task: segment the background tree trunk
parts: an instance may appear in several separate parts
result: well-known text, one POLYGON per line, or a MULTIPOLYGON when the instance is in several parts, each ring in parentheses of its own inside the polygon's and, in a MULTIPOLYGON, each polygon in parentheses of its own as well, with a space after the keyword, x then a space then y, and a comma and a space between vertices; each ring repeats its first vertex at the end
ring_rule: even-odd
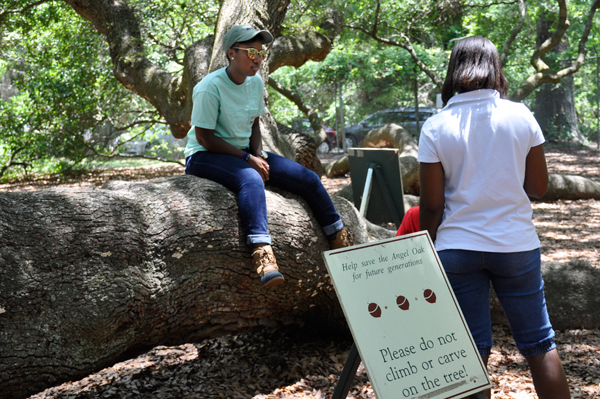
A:
MULTIPOLYGON (((276 289, 262 289, 250 264, 250 252, 242 232, 234 194, 218 184, 191 176, 180 176, 146 183, 110 182, 102 189, 58 189, 0 194, 0 390, 2 398, 24 397, 65 381, 81 378, 134 352, 156 345, 198 341, 204 338, 254 327, 317 322, 332 327, 344 326, 345 322, 320 254, 329 248, 328 242, 304 201, 285 192, 267 191, 268 214, 275 255, 287 282, 276 289)), ((392 236, 393 232, 370 224, 358 216, 356 209, 346 199, 334 198, 336 207, 358 243, 392 236)))
POLYGON ((548 188, 546 194, 542 197, 542 201, 570 200, 589 199, 596 199, 600 200, 600 183, 591 180, 580 176, 554 174, 550 174, 549 177, 548 188))
MULTIPOLYGON (((535 98, 535 106, 534 111, 536 118, 546 137, 552 139, 568 139, 583 143, 585 139, 579 130, 577 116, 574 101, 574 85, 573 76, 570 75, 562 79, 559 84, 549 83, 545 83, 536 91, 535 98)), ((556 19, 555 14, 547 12, 548 13, 542 13, 537 23, 537 48, 552 35, 550 31, 556 19)), ((569 40, 566 36, 551 50, 551 53, 558 57, 569 49, 569 40)), ((560 69, 558 62, 550 63, 551 69, 560 69)))

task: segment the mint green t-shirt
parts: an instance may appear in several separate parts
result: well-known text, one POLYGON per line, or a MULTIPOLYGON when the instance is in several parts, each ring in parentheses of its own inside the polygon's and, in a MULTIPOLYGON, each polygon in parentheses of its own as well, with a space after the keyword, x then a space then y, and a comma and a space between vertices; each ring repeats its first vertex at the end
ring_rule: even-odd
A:
POLYGON ((264 84, 260 75, 248 76, 243 84, 238 85, 231 81, 226 72, 226 67, 206 75, 194 88, 192 97, 193 105, 191 120, 192 127, 188 133, 188 142, 184 152, 185 158, 199 151, 207 150, 196 141, 195 127, 215 130, 215 136, 219 137, 238 148, 243 149, 248 147, 254 120, 264 112, 264 84))

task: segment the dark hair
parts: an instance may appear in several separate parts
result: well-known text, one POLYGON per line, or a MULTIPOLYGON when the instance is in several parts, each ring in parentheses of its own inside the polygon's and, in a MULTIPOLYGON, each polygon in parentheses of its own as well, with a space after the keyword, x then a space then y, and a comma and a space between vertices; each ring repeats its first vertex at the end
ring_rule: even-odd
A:
POLYGON ((491 41, 480 36, 472 36, 459 40, 454 47, 451 54, 447 74, 442 89, 442 99, 445 105, 451 97, 458 93, 463 93, 480 89, 494 89, 500 92, 501 97, 505 99, 508 89, 508 82, 503 73, 497 49, 491 41))

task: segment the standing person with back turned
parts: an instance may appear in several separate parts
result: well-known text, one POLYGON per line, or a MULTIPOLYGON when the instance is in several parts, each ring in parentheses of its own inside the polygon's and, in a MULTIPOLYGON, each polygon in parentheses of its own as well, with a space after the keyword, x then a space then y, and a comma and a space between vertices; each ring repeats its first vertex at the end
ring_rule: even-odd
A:
POLYGON ((265 30, 258 31, 247 25, 237 25, 227 32, 223 39, 223 47, 230 65, 206 75, 193 89, 192 127, 188 135, 188 143, 185 150, 186 162, 186 173, 211 180, 223 185, 237 194, 241 221, 247 237, 247 243, 253 247, 252 264, 257 271, 262 285, 266 287, 281 284, 285 279, 279 271, 271 246, 272 241, 268 230, 265 188, 266 183, 302 196, 308 203, 334 249, 350 245, 348 233, 320 179, 315 173, 295 162, 273 153, 263 151, 258 117, 264 112, 264 83, 258 72, 265 53, 262 46, 273 41, 271 33, 265 30))
POLYGON ((425 122, 420 138, 419 151, 421 195, 420 204, 420 226, 430 234, 482 358, 487 366, 492 344, 489 296, 489 286, 491 282, 509 321, 517 347, 530 366, 535 387, 540 399, 564 399, 570 397, 568 385, 554 340, 554 333, 547 312, 541 272, 540 243, 532 221, 532 208, 528 197, 541 198, 547 190, 548 174, 542 145, 544 140, 540 127, 531 113, 524 105, 505 100, 508 84, 502 71, 497 50, 489 40, 476 36, 462 39, 453 48, 442 92, 445 108, 425 122))

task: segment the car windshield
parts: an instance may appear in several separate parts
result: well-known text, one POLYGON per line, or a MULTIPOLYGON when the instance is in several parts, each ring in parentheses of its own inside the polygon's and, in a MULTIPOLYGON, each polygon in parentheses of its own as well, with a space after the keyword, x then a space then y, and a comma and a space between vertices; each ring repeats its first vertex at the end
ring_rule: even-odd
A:
POLYGON ((384 115, 379 113, 377 113, 365 118, 362 122, 362 123, 367 125, 368 126, 374 126, 381 125, 383 122, 384 115))

